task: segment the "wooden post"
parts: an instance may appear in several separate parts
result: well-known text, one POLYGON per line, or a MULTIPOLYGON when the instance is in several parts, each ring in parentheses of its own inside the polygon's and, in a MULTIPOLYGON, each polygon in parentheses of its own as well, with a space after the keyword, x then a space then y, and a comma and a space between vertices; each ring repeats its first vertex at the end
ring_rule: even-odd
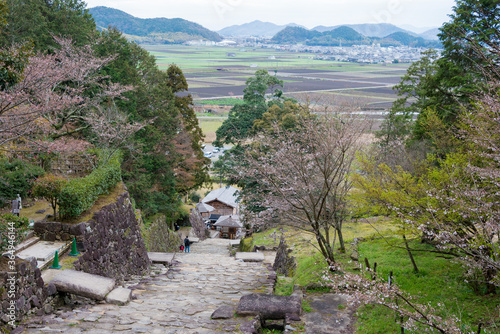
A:
POLYGON ((365 256, 364 262, 365 260, 365 264, 368 269, 370 269, 370 265, 368 260, 365 256))

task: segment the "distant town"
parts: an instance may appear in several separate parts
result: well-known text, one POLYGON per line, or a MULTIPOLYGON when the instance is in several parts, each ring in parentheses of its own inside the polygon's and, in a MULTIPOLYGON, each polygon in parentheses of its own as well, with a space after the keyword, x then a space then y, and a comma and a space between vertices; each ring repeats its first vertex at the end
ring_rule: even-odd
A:
MULTIPOLYGON (((259 48, 301 53, 311 53, 311 59, 319 60, 343 62, 351 62, 371 64, 411 63, 419 60, 428 48, 403 46, 395 46, 383 47, 379 44, 346 46, 312 46, 301 44, 281 44, 269 43, 261 39, 252 41, 249 37, 244 39, 225 39, 220 42, 201 40, 197 40, 189 41, 183 44, 194 46, 216 46, 233 47, 240 52, 245 52, 247 48, 255 49, 259 48)), ((228 57, 231 57, 231 53, 228 53, 228 57)), ((441 51, 437 50, 438 54, 441 51)))

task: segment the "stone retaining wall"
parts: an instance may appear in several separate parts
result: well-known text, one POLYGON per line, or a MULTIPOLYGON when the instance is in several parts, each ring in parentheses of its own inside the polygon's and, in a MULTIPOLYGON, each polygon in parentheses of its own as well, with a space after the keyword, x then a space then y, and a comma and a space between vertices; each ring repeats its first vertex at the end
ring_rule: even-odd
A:
POLYGON ((83 235, 87 226, 87 223, 71 224, 64 223, 58 222, 40 221, 34 223, 34 230, 35 234, 41 238, 41 240, 50 241, 71 241, 74 237, 78 241, 83 241, 83 235))
MULTIPOLYGON (((14 267, 4 271, 0 271, 0 294, 1 298, 0 317, 0 332, 9 331, 27 315, 34 313, 39 315, 52 312, 53 309, 50 303, 56 293, 56 287, 52 284, 44 285, 40 270, 37 266, 37 262, 35 258, 28 260, 16 258, 14 267)), ((3 256, 0 260, 0 267, 5 268, 9 259, 3 256)))
POLYGON ((117 201, 104 207, 93 215, 91 220, 77 224, 43 221, 34 223, 34 231, 42 240, 51 241, 59 240, 64 241, 69 241, 76 237, 78 249, 83 253, 74 264, 75 269, 89 273, 122 280, 132 275, 141 275, 148 272, 150 263, 147 255, 147 251, 136 216, 131 203, 128 192, 125 192, 118 197, 117 201))
POLYGON ((147 250, 127 191, 118 197, 116 203, 110 204, 102 208, 99 212, 95 213, 90 221, 86 222, 86 226, 83 233, 80 238, 86 251, 77 259, 74 264, 75 269, 89 273, 122 280, 134 275, 141 275, 145 274, 149 271, 150 261, 147 254, 147 250))
POLYGON ((145 234, 145 236, 147 247, 150 252, 165 252, 170 253, 179 251, 179 246, 183 244, 180 232, 175 232, 168 228, 165 215, 159 214, 154 217, 152 224, 149 227, 145 234))

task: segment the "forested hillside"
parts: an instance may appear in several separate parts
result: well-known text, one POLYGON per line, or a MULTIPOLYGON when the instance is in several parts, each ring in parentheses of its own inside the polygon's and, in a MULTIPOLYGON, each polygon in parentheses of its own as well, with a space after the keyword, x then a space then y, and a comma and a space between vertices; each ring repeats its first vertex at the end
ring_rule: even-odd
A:
POLYGON ((135 17, 117 9, 100 6, 98 7, 90 8, 89 11, 95 21, 96 25, 99 30, 107 29, 109 26, 114 27, 131 38, 139 42, 172 43, 181 43, 190 40, 202 39, 212 41, 221 41, 222 39, 217 33, 209 30, 196 23, 179 18, 167 19, 169 18, 161 18, 143 19, 135 17))
POLYGON ((354 29, 348 26, 342 26, 334 28, 330 30, 324 30, 327 28, 316 28, 312 30, 308 30, 300 27, 291 27, 289 26, 274 35, 271 41, 280 44, 289 44, 304 43, 308 45, 325 46, 336 46, 369 45, 375 43, 379 43, 383 46, 396 46, 427 47, 438 48, 442 45, 436 41, 431 41, 400 30, 383 37, 368 37, 360 33, 354 29))
POLYGON ((49 173, 51 161, 61 155, 68 154, 92 157, 98 152, 100 164, 104 164, 116 155, 120 155, 122 177, 137 207, 142 209, 146 218, 157 213, 165 213, 171 220, 179 217, 180 196, 199 186, 207 179, 208 159, 204 159, 201 147, 202 133, 194 113, 190 94, 176 97, 176 93, 188 91, 187 83, 180 69, 173 64, 167 71, 159 70, 153 56, 136 44, 128 41, 117 29, 99 31, 83 1, 61 0, 50 4, 42 0, 20 1, 10 0, 0 2, 1 39, 3 47, 0 53, 0 61, 3 65, 0 74, 0 113, 2 128, 0 135, 0 164, 8 166, 17 161, 25 168, 24 177, 27 182, 19 183, 19 178, 8 173, 1 175, 0 198, 11 198, 5 191, 27 194, 34 178, 44 173, 34 166, 41 166, 49 173))

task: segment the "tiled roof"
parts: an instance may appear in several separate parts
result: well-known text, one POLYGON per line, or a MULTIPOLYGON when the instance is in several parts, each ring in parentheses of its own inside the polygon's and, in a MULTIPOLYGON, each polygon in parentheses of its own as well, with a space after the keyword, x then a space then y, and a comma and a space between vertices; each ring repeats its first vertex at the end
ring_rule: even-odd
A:
POLYGON ((236 208, 239 206, 237 202, 237 195, 238 189, 231 186, 227 186, 211 191, 202 201, 202 203, 208 203, 216 200, 234 208, 236 208))
POLYGON ((221 216, 214 225, 214 226, 227 227, 233 227, 242 228, 243 226, 239 219, 239 215, 224 215, 226 216, 221 216))
POLYGON ((211 212, 215 210, 215 208, 208 204, 204 203, 198 203, 196 206, 196 208, 200 213, 211 212))

